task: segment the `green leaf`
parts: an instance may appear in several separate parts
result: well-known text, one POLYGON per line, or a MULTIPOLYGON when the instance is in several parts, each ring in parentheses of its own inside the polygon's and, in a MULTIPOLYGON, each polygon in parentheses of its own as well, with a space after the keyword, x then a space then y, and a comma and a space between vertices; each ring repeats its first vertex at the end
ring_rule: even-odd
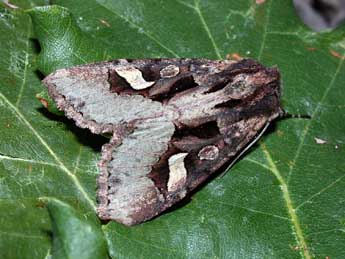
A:
POLYGON ((31 16, 34 27, 35 35, 40 39, 40 43, 42 50, 39 56, 38 67, 42 73, 46 74, 46 75, 60 68, 70 67, 75 65, 88 63, 103 60, 106 58, 101 46, 97 42, 81 31, 67 9, 59 6, 44 6, 42 7, 37 7, 28 11, 31 16))
POLYGON ((80 258, 82 259, 107 258, 107 248, 103 233, 100 227, 99 222, 91 221, 90 218, 86 218, 70 206, 54 198, 48 198, 46 204, 52 223, 53 238, 52 255, 52 259, 56 258, 60 259, 67 258, 71 258, 75 259, 80 258))
POLYGON ((36 55, 32 40, 33 35, 30 17, 22 10, 11 10, 0 6, 0 33, 1 43, 0 54, 1 60, 0 67, 0 121, 1 125, 0 152, 0 258, 42 258, 50 253, 51 241, 49 235, 51 225, 47 210, 39 206, 38 197, 55 197, 72 205, 85 215, 94 214, 95 204, 95 178, 97 174, 96 164, 99 156, 101 138, 92 136, 88 133, 78 129, 66 120, 48 115, 34 96, 43 89, 37 74, 34 60, 36 55), (88 138, 93 144, 85 145, 88 138))
MULTIPOLYGON (((312 119, 285 119, 276 123, 257 146, 231 169, 225 177, 213 180, 193 196, 189 203, 146 223, 130 228, 111 222, 102 226, 107 240, 109 252, 112 258, 251 258, 345 258, 345 169, 345 111, 345 66, 345 28, 340 28, 333 32, 317 34, 309 30, 300 22, 290 1, 268 0, 261 4, 253 0, 206 1, 153 0, 117 1, 93 0, 75 1, 60 0, 51 2, 66 7, 62 18, 57 7, 34 9, 29 13, 38 12, 42 16, 31 25, 30 18, 24 11, 2 8, 0 14, 1 63, 0 104, 1 137, 0 146, 0 258, 42 258, 50 253, 50 239, 46 233, 52 228, 46 209, 38 207, 37 198, 44 196, 54 197, 72 206, 81 214, 94 216, 96 168, 100 147, 104 140, 72 126, 71 122, 46 114, 34 96, 42 90, 33 60, 37 55, 31 45, 34 30, 42 47, 38 62, 40 70, 46 73, 56 68, 83 63, 75 54, 88 62, 101 59, 161 57, 190 57, 223 58, 234 53, 259 60, 267 65, 277 65, 282 73, 284 108, 290 113, 311 115, 312 119), (69 16, 67 9, 74 15, 69 16), (327 143, 320 144, 320 139, 327 143)), ((21 1, 12 1, 19 6, 27 8, 21 1)))

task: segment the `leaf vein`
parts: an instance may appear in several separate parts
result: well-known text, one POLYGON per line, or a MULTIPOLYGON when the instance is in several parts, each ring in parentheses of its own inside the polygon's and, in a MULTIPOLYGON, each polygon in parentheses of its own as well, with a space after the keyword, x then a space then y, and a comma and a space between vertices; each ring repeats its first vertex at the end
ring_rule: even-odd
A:
MULTIPOLYGON (((29 40, 27 40, 25 55, 24 69, 23 73, 23 77, 21 86, 17 97, 17 102, 16 100, 15 106, 18 107, 22 97, 24 90, 25 84, 26 86, 27 74, 27 70, 29 63, 29 53, 28 55, 29 49, 29 40)), ((27 33, 27 39, 29 39, 29 36, 31 32, 30 26, 27 33)))
MULTIPOLYGON (((162 48, 172 54, 174 57, 179 58, 179 55, 172 50, 160 41, 153 35, 145 30, 143 30, 142 33, 143 34, 162 48)), ((105 6, 101 3, 97 2, 97 3, 105 8, 117 16, 121 19, 128 23, 134 27, 138 29, 143 29, 139 25, 127 18, 114 11, 113 9, 110 9, 105 6)))
POLYGON ((207 24, 202 13, 199 5, 199 1, 194 1, 194 6, 183 2, 178 0, 177 1, 177 2, 185 6, 194 10, 197 14, 203 27, 206 32, 207 35, 210 40, 213 47, 216 55, 218 59, 222 59, 222 56, 215 40, 207 24))
POLYGON ((75 163, 75 165, 73 170, 73 174, 75 175, 79 166, 82 149, 82 145, 81 147, 80 145, 79 150, 75 163))
POLYGON ((302 207, 307 203, 314 199, 316 197, 320 195, 331 188, 332 187, 336 184, 341 181, 345 178, 345 174, 343 175, 319 191, 309 197, 309 198, 302 202, 297 206, 295 207, 296 211, 302 207))
POLYGON ((270 20, 271 8, 273 0, 271 0, 267 8, 267 12, 265 22, 263 34, 263 37, 261 43, 260 50, 259 48, 258 60, 261 60, 264 48, 266 43, 267 34, 267 29, 270 22, 270 20))
POLYGON ((212 201, 212 203, 216 203, 229 206, 238 208, 243 209, 249 211, 253 213, 261 214, 277 218, 285 220, 289 220, 289 218, 282 216, 274 214, 261 211, 245 207, 237 205, 238 204, 234 204, 218 201, 212 201))
POLYGON ((265 155, 270 168, 270 170, 280 183, 283 196, 292 224, 296 238, 298 245, 301 249, 300 250, 302 256, 307 259, 311 259, 312 258, 309 252, 303 233, 302 229, 300 225, 299 220, 292 202, 289 191, 288 186, 277 167, 276 166, 275 162, 274 162, 270 153, 265 145, 261 143, 260 145, 265 155))
POLYGON ((264 169, 271 170, 268 166, 257 161, 249 158, 243 158, 243 161, 247 161, 255 164, 260 166, 264 168, 264 169))
POLYGON ((31 159, 27 159, 23 158, 9 156, 1 154, 0 155, 0 160, 7 160, 23 162, 27 163, 36 164, 47 165, 55 167, 60 167, 60 165, 53 163, 42 161, 35 160, 31 159))
POLYGON ((293 159, 292 164, 288 173, 287 183, 289 184, 291 176, 295 167, 297 161, 299 157, 307 135, 310 129, 311 124, 314 120, 317 113, 318 113, 330 90, 333 86, 338 75, 344 63, 344 62, 343 58, 338 64, 337 68, 329 84, 325 90, 321 98, 316 107, 311 115, 312 119, 307 121, 306 125, 303 130, 301 135, 299 144, 296 151, 295 155, 293 159))
POLYGON ((35 129, 19 110, 19 109, 12 104, 1 92, 0 94, 0 98, 2 98, 3 99, 5 103, 7 103, 9 108, 13 110, 17 118, 25 124, 46 149, 48 152, 54 159, 58 164, 59 166, 71 179, 83 197, 94 210, 96 210, 96 207, 93 201, 88 195, 82 186, 78 179, 64 164, 50 147, 48 144, 35 129))

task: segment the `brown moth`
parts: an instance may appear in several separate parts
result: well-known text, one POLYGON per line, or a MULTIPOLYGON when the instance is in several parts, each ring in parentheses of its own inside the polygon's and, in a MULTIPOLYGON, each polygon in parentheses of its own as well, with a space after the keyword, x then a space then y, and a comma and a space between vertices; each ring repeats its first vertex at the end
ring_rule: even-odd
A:
POLYGON ((87 128, 97 134, 111 133, 113 137, 102 147, 102 158, 99 164, 100 173, 97 180, 98 216, 105 220, 115 220, 126 225, 134 225, 151 219, 182 199, 213 174, 229 165, 259 137, 268 124, 282 113, 280 105, 280 76, 277 68, 267 68, 249 58, 239 61, 195 59, 181 58, 183 59, 143 59, 133 60, 123 59, 58 70, 44 79, 44 83, 58 107, 81 128, 87 128))

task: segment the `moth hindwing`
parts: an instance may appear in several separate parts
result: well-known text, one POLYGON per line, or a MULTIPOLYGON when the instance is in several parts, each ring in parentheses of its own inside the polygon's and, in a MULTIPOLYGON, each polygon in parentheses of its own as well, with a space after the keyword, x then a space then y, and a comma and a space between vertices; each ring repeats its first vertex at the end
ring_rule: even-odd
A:
POLYGON ((111 133, 113 137, 102 147, 102 158, 99 164, 100 173, 97 180, 98 214, 102 220, 115 220, 126 225, 138 224, 152 218, 182 199, 213 174, 228 165, 251 143, 264 127, 281 113, 279 71, 275 68, 267 68, 250 59, 238 61, 195 59, 185 59, 166 59, 118 60, 80 66, 59 70, 45 78, 44 83, 59 108, 80 127, 88 129, 97 134, 111 133))

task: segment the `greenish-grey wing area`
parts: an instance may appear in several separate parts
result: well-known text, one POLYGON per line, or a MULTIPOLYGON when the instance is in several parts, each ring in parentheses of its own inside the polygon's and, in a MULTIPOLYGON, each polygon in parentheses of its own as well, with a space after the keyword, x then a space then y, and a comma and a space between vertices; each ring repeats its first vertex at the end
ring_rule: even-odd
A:
POLYGON ((104 63, 104 65, 96 66, 82 66, 59 70, 47 77, 44 82, 48 89, 50 94, 56 102, 59 109, 63 110, 68 117, 74 120, 79 127, 90 129, 94 133, 113 133, 113 137, 103 150, 100 165, 100 175, 98 179, 98 186, 99 216, 104 219, 112 219, 127 225, 135 224, 151 218, 159 213, 164 203, 164 198, 155 184, 148 176, 153 165, 158 161, 160 157, 168 148, 168 143, 176 129, 173 123, 174 111, 170 109, 164 109, 161 103, 150 100, 139 95, 120 95, 110 91, 109 72, 116 67, 110 63, 104 63), (127 134, 119 134, 117 129, 129 127, 133 130, 127 134))
POLYGON ((168 143, 172 136, 175 129, 173 123, 163 115, 162 117, 146 120, 136 125, 135 131, 122 140, 122 144, 113 150, 110 161, 108 162, 107 169, 109 173, 108 182, 108 200, 107 211, 108 217, 127 225, 132 225, 149 219, 160 213, 165 202, 165 198, 160 192, 151 179, 147 176, 151 171, 153 165, 157 163, 160 157, 168 148, 168 143))
POLYGON ((109 72, 117 67, 108 62, 103 65, 95 66, 81 66, 68 69, 60 69, 43 80, 48 87, 49 93, 53 97, 57 104, 58 108, 64 111, 68 117, 73 119, 79 127, 88 128, 95 133, 113 132, 111 125, 115 126, 121 124, 126 123, 140 119, 142 120, 146 118, 163 116, 163 108, 161 104, 150 100, 139 95, 119 95, 110 91, 110 84, 108 80, 109 72))

